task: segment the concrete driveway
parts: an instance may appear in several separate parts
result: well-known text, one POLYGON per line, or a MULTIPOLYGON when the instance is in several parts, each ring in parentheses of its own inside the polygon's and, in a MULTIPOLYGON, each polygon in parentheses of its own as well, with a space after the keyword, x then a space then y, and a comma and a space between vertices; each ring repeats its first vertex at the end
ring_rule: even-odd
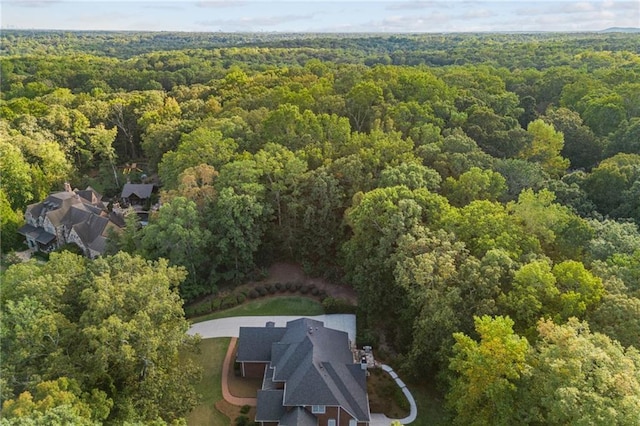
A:
POLYGON ((349 339, 352 343, 355 343, 356 329, 356 317, 352 314, 325 314, 327 315, 307 316, 253 316, 231 317, 211 320, 193 324, 187 333, 191 335, 199 334, 203 338, 234 337, 239 337, 239 329, 241 326, 252 327, 263 327, 266 323, 270 321, 274 322, 276 327, 285 327, 287 322, 293 320, 304 317, 324 322, 325 327, 343 331, 348 333, 349 339))

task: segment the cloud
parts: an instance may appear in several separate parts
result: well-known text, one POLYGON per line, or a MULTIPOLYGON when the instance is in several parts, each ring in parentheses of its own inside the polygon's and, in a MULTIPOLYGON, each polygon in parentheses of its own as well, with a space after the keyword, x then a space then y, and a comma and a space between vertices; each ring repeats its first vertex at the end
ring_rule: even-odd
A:
POLYGON ((450 16, 440 12, 434 12, 427 15, 400 15, 390 16, 378 21, 366 23, 362 25, 363 31, 370 32, 391 32, 406 33, 421 32, 438 31, 442 25, 450 21, 450 16))
POLYGON ((439 8, 448 8, 451 6, 447 2, 439 1, 421 1, 418 0, 414 1, 410 1, 394 2, 384 7, 388 10, 419 10, 439 8))
POLYGON ((35 8, 48 7, 60 3, 60 0, 8 0, 5 4, 22 7, 30 7, 35 8))
POLYGON ((153 3, 145 4, 144 7, 146 9, 150 9, 155 10, 159 9, 168 10, 185 10, 185 6, 184 4, 164 2, 157 2, 153 3))
POLYGON ((198 1, 196 4, 197 7, 204 8, 227 8, 245 6, 247 2, 243 0, 206 0, 204 1, 198 1))
POLYGON ((241 30, 246 30, 259 29, 262 27, 273 27, 292 22, 310 20, 314 18, 314 14, 300 15, 291 15, 267 16, 249 17, 247 16, 235 19, 217 19, 202 21, 198 21, 197 24, 201 26, 210 27, 237 28, 241 30))
POLYGON ((566 4, 561 8, 560 7, 559 13, 571 14, 576 13, 581 13, 590 12, 596 10, 596 6, 590 2, 570 2, 566 4))
POLYGON ((492 12, 487 9, 475 9, 473 10, 469 10, 465 12, 462 16, 462 19, 480 19, 489 18, 495 16, 496 14, 492 12))

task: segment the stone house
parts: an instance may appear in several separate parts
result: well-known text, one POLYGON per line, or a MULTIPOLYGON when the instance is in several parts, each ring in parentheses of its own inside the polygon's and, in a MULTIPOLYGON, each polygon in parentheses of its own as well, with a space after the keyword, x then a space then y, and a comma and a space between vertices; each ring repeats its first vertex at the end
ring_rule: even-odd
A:
POLYGON ((65 184, 65 191, 50 194, 44 201, 29 205, 25 212, 25 218, 26 224, 17 231, 25 236, 28 247, 36 251, 49 252, 68 243, 76 244, 86 256, 93 258, 104 253, 107 237, 110 231, 119 232, 124 224, 122 218, 108 211, 105 205, 101 200, 102 196, 89 186, 86 190, 72 190, 69 184, 65 184))

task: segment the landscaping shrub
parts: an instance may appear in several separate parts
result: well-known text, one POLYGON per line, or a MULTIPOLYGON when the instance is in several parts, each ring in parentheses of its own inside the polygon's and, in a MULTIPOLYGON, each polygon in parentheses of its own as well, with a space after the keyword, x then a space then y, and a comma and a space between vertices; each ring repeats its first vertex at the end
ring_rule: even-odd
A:
POLYGON ((221 309, 228 309, 236 306, 237 302, 236 297, 232 296, 228 296, 223 299, 221 303, 221 309))
POLYGON ((273 287, 274 286, 270 283, 266 283, 268 284, 264 284, 266 285, 264 286, 267 291, 270 292, 273 287))
POLYGON ((236 298, 237 304, 241 304, 246 300, 246 296, 243 294, 241 293, 236 296, 236 298))
POLYGON ((318 296, 320 292, 318 288, 314 287, 311 290, 311 294, 314 296, 318 296))
POLYGON ((364 329, 358 329, 356 339, 357 344, 359 347, 366 346, 371 346, 377 348, 377 355, 379 358, 380 349, 378 346, 379 341, 377 332, 375 330, 368 328, 364 329))
POLYGON ((303 285, 303 283, 299 281, 297 282, 295 282, 294 286, 296 290, 300 290, 303 285))
POLYGON ((203 304, 199 304, 194 307, 194 312, 196 315, 200 315, 206 313, 206 308, 203 304))
POLYGON ((327 293, 326 290, 322 289, 319 291, 319 295, 318 295, 321 299, 325 299, 327 297, 327 293))
POLYGON ((300 289, 300 293, 303 294, 307 294, 309 290, 309 288, 308 286, 303 284, 300 289))
POLYGON ((216 311, 220 309, 221 305, 222 299, 218 298, 216 298, 211 301, 211 309, 212 311, 216 311))
POLYGON ((252 289, 248 292, 248 296, 250 299, 254 299, 258 297, 259 295, 258 291, 254 289, 252 289))
POLYGON ((326 314, 342 313, 345 314, 356 314, 357 307, 351 304, 347 299, 328 297, 323 300, 322 304, 326 314))
POLYGON ((287 291, 291 291, 292 288, 294 288, 294 286, 292 282, 288 282, 285 284, 285 288, 287 291))
POLYGON ((258 292, 260 296, 265 296, 267 294, 267 290, 263 286, 259 286, 257 287, 256 288, 257 293, 258 292))
POLYGON ((246 414, 250 411, 251 407, 248 405, 243 405, 240 410, 241 415, 242 414, 246 414))
POLYGON ((271 294, 275 294, 277 290, 278 289, 274 286, 271 286, 268 290, 269 293, 271 294))
POLYGON ((275 287, 278 292, 282 292, 284 289, 284 285, 282 283, 278 282, 279 283, 275 283, 275 287))
POLYGON ((248 426, 250 423, 248 416, 242 415, 235 419, 235 425, 238 426, 248 426))

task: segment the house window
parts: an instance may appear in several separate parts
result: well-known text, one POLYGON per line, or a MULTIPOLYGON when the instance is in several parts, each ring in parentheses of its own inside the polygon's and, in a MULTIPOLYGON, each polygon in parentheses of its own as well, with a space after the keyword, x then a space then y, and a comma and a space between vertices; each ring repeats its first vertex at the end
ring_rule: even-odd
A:
POLYGON ((329 419, 327 425, 328 426, 336 426, 336 420, 334 419, 329 419))
MULTIPOLYGON (((325 406, 323 405, 312 405, 312 413, 317 414, 324 414, 325 412, 325 406)), ((335 426, 335 422, 334 425, 335 426)))
POLYGON ((357 426, 357 421, 354 419, 350 419, 349 422, 349 426, 357 426))

